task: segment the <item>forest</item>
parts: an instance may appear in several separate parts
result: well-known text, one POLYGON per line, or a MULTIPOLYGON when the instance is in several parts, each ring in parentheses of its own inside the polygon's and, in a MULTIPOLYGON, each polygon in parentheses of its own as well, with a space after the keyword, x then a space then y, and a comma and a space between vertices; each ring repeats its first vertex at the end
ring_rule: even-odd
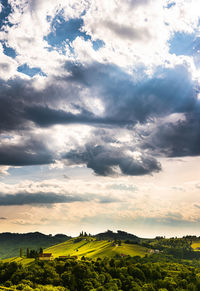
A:
POLYGON ((69 257, 65 259, 57 259, 48 262, 36 261, 32 265, 24 266, 15 262, 7 263, 0 263, 0 285, 8 288, 5 290, 41 290, 92 291, 114 291, 121 290, 125 291, 142 290, 158 290, 162 291, 167 290, 171 291, 176 290, 200 290, 200 263, 198 260, 188 261, 180 259, 176 259, 171 255, 167 255, 159 253, 142 258, 138 256, 121 258, 119 255, 114 258, 106 257, 102 259, 93 260, 83 257, 80 261, 69 257))

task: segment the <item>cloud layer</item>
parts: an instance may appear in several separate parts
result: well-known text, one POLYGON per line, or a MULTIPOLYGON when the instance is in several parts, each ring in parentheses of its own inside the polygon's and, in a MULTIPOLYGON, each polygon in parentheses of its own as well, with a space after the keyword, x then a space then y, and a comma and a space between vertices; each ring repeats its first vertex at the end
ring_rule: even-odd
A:
POLYGON ((199 17, 196 13, 196 1, 157 1, 117 1, 111 0, 109 6, 106 1, 71 1, 67 4, 61 0, 57 0, 52 3, 45 1, 20 1, 20 3, 11 0, 3 2, 1 6, 0 59, 0 166, 23 166, 53 164, 57 161, 68 166, 83 165, 93 170, 96 175, 109 176, 129 175, 134 176, 156 173, 162 170, 159 158, 170 157, 199 156, 200 152, 200 127, 199 114, 200 110, 199 73, 196 61, 199 55, 198 44, 199 17), (192 50, 180 51, 180 47, 185 39, 193 40, 188 43, 192 50), (73 132, 74 124, 78 126, 76 134, 73 132), (129 137, 124 141, 124 135, 129 137))

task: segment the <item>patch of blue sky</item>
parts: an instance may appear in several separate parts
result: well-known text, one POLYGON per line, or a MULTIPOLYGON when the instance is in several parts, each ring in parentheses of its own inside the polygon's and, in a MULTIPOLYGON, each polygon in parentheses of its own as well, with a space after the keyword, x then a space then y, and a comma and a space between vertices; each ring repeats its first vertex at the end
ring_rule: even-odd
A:
POLYGON ((50 14, 49 16, 48 14, 46 18, 48 22, 50 22, 52 18, 51 18, 50 14))
POLYGON ((43 76, 47 76, 43 73, 43 71, 38 67, 31 68, 26 64, 19 66, 17 70, 17 71, 27 75, 31 77, 35 76, 35 75, 39 74, 43 76))
POLYGON ((178 32, 176 32, 169 42, 170 48, 169 52, 172 54, 176 54, 177 56, 181 55, 192 56, 196 53, 198 45, 198 37, 197 39, 195 33, 189 34, 178 32))
POLYGON ((17 167, 12 167, 9 169, 8 170, 9 175, 7 176, 0 176, 0 181, 3 181, 9 184, 14 184, 18 183, 21 179, 29 179, 33 181, 39 181, 43 178, 44 178, 42 166, 38 165, 34 165, 36 166, 17 167))
POLYGON ((3 42, 3 46, 4 54, 12 58, 15 58, 17 54, 16 53, 16 52, 13 48, 9 47, 4 43, 3 42))
POLYGON ((80 168, 81 167, 67 168, 69 167, 49 169, 49 165, 34 165, 32 166, 10 167, 8 170, 9 175, 3 176, 5 175, 0 175, 0 181, 9 184, 15 184, 19 183, 20 180, 28 180, 37 182, 49 179, 57 179, 66 181, 67 179, 72 178, 77 178, 84 177, 88 178, 91 174, 91 170, 87 168, 84 167, 80 168))
POLYGON ((177 4, 175 2, 171 2, 167 4, 166 7, 168 9, 169 9, 177 4))
POLYGON ((93 48, 96 52, 97 51, 105 45, 105 44, 102 40, 98 39, 96 41, 92 41, 93 48))
POLYGON ((11 167, 8 170, 9 175, 6 176, 0 175, 0 181, 4 181, 8 184, 15 184, 19 182, 20 180, 25 179, 37 182, 48 179, 67 179, 63 177, 65 173, 66 175, 66 169, 57 169, 49 170, 49 166, 47 165, 35 165, 33 166, 11 167))
MULTIPOLYGON (((77 37, 81 37, 86 41, 91 40, 93 45, 93 49, 97 51, 98 50, 104 45, 104 42, 98 39, 98 40, 92 41, 91 36, 86 33, 82 29, 84 23, 82 18, 74 18, 67 21, 66 21, 62 15, 62 13, 61 13, 55 17, 52 21, 51 26, 51 32, 44 38, 48 43, 51 47, 47 49, 50 50, 55 49, 64 53, 66 43, 69 47, 71 51, 71 53, 73 53, 73 49, 70 45, 77 37)), ((48 18, 48 21, 50 21, 50 18, 48 18)))
POLYGON ((6 24, 11 26, 11 25, 8 21, 8 17, 9 15, 12 11, 11 5, 8 2, 8 0, 1 0, 2 10, 0 14, 0 28, 2 28, 2 26, 6 24))
POLYGON ((81 30, 81 29, 83 25, 83 20, 80 18, 76 18, 68 20, 70 21, 65 21, 65 20, 62 15, 58 14, 53 20, 51 24, 51 33, 48 34, 45 38, 46 41, 47 39, 48 44, 54 47, 57 47, 64 46, 62 45, 66 43, 64 42, 71 42, 77 38, 77 36, 82 37, 86 40, 91 39, 91 37, 81 30))

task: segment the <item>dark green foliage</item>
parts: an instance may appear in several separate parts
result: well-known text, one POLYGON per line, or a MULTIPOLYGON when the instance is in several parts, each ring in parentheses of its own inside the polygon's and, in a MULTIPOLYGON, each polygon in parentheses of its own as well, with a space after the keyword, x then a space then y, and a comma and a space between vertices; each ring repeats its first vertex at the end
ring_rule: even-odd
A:
POLYGON ((140 241, 140 239, 136 236, 132 234, 126 233, 128 232, 118 230, 117 233, 112 232, 114 231, 108 230, 107 232, 101 233, 98 234, 94 236, 96 239, 101 240, 115 240, 122 241, 120 240, 127 241, 128 239, 129 243, 133 242, 136 243, 140 241))
MULTIPOLYGON (((200 238, 188 236, 181 238, 176 238, 166 239, 162 237, 158 237, 155 239, 140 239, 124 232, 119 231, 116 233, 109 231, 103 234, 100 234, 99 239, 105 236, 115 244, 119 246, 124 242, 123 238, 130 242, 136 240, 138 244, 147 246, 150 250, 148 255, 143 258, 139 257, 122 257, 119 255, 114 258, 105 257, 94 261, 86 256, 82 256, 81 261, 71 257, 57 259, 47 262, 37 260, 29 265, 23 266, 14 262, 10 263, 0 263, 0 286, 10 287, 14 286, 18 290, 53 290, 62 291, 66 290, 75 291, 135 291, 139 290, 156 291, 192 290, 196 291, 200 290, 200 252, 194 251, 191 247, 192 242, 200 238)), ((42 245, 38 243, 37 249, 28 248, 24 248, 25 254, 29 257, 37 258, 39 254, 43 252, 42 245)), ((87 233, 82 232, 79 237, 74 240, 78 242, 82 240, 86 240, 87 233)), ((51 240, 56 237, 46 236, 51 240)), ((41 237, 41 234, 36 233, 36 236, 41 237)), ((23 248, 23 242, 18 251, 23 248)), ((23 251, 20 251, 21 256, 23 251)))
POLYGON ((36 258, 34 259, 38 258, 39 254, 39 252, 35 250, 30 250, 29 254, 30 255, 26 257, 29 258, 36 258))
POLYGON ((23 257, 23 250, 24 249, 20 248, 20 257, 23 257))
POLYGON ((162 291, 167 290, 171 291, 176 290, 192 290, 196 291, 200 290, 200 263, 189 261, 187 262, 175 259, 171 256, 160 253, 161 254, 154 254, 148 257, 140 258, 141 257, 111 258, 98 259, 94 261, 85 258, 79 261, 73 258, 69 258, 61 260, 57 259, 53 261, 46 262, 42 261, 36 261, 30 265, 25 266, 15 263, 0 263, 0 284, 8 287, 15 286, 19 290, 50 290, 54 290, 86 291, 116 291, 120 290, 125 291, 139 290, 152 291, 158 290, 162 291))
POLYGON ((30 250, 31 249, 27 248, 26 253, 26 257, 29 258, 30 256, 30 250))
POLYGON ((178 259, 183 259, 187 260, 200 259, 200 252, 194 251, 193 250, 191 246, 192 244, 195 240, 199 240, 200 239, 195 236, 185 236, 187 237, 179 238, 172 238, 166 239, 161 237, 157 237, 153 242, 149 243, 147 241, 143 241, 141 244, 144 246, 159 250, 163 252, 164 254, 171 255, 175 258, 178 259))

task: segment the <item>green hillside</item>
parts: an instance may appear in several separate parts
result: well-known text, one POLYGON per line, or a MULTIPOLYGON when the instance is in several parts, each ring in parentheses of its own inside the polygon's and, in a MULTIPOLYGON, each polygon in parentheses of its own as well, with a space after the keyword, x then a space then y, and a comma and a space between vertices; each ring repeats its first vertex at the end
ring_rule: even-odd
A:
POLYGON ((123 242, 120 245, 111 241, 99 241, 90 237, 85 238, 79 238, 71 239, 65 242, 48 248, 43 251, 45 252, 53 254, 54 258, 61 256, 77 256, 79 259, 83 256, 91 258, 96 258, 100 257, 101 258, 107 256, 111 258, 117 255, 122 255, 139 256, 143 257, 144 255, 148 253, 148 249, 144 247, 134 244, 127 244, 123 242))

